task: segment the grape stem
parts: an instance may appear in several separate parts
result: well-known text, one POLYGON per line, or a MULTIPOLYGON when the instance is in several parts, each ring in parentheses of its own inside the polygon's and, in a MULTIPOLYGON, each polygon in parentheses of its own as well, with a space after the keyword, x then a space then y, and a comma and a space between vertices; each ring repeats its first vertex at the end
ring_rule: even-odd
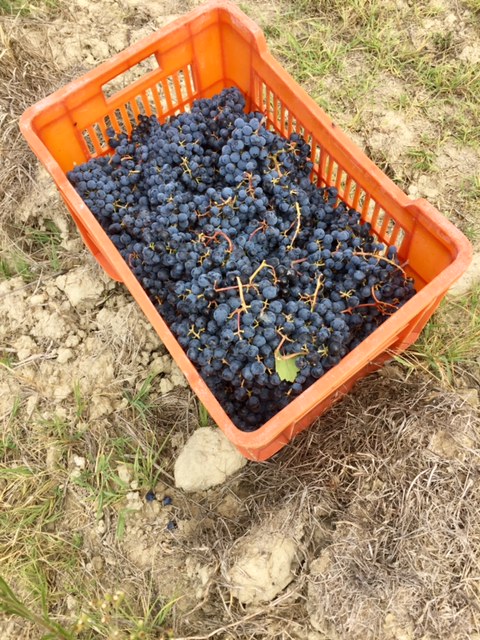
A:
MULTIPOLYGON (((376 258, 380 261, 381 260, 395 267, 402 272, 403 276, 407 278, 406 272, 404 270, 401 265, 398 264, 394 261, 384 256, 378 254, 366 252, 359 252, 355 251, 353 255, 364 257, 372 257, 376 258)), ((408 263, 404 263, 405 265, 408 263)))
POLYGON ((255 235, 261 231, 265 231, 268 227, 268 225, 265 220, 250 234, 249 239, 250 242, 254 237, 255 235))
POLYGON ((220 236, 224 238, 227 242, 229 247, 228 251, 231 253, 234 249, 233 244, 231 240, 222 230, 219 229, 218 228, 212 236, 201 234, 205 240, 214 240, 218 238, 218 236, 220 236))
POLYGON ((384 311, 385 307, 390 307, 394 309, 395 311, 399 308, 393 304, 383 301, 379 300, 376 295, 375 292, 375 288, 373 285, 371 289, 371 294, 376 304, 380 311, 384 311))
POLYGON ((294 265, 303 263, 304 262, 308 260, 308 258, 307 257, 299 259, 295 260, 294 259, 291 263, 291 264, 292 269, 294 265))
POLYGON ((396 305, 379 300, 376 295, 374 285, 371 288, 371 294, 374 300, 374 303, 366 303, 347 308, 341 312, 342 314, 347 313, 352 314, 356 309, 370 307, 375 307, 384 315, 391 315, 399 309, 396 305), (394 310, 389 311, 389 307, 394 310))
POLYGON ((272 265, 269 265, 264 259, 261 264, 259 266, 252 274, 249 279, 249 286, 253 286, 253 282, 257 275, 265 268, 267 268, 271 270, 273 277, 273 281, 275 285, 278 281, 278 280, 275 269, 272 265))
POLYGON ((239 298, 240 296, 242 310, 245 312, 248 312, 248 306, 246 303, 244 296, 243 286, 239 276, 237 276, 236 280, 237 280, 239 292, 239 298))
POLYGON ((323 278, 321 274, 320 274, 317 279, 316 286, 314 293, 311 300, 311 309, 310 307, 311 312, 313 312, 316 304, 317 302, 318 294, 322 285, 323 278))
POLYGON ((238 307, 235 311, 233 311, 230 317, 233 317, 235 314, 237 317, 237 330, 235 333, 238 337, 240 339, 242 338, 241 334, 245 332, 241 329, 241 325, 240 316, 242 312, 242 308, 238 307))
POLYGON ((295 201, 296 213, 296 225, 295 232, 289 246, 288 247, 289 250, 293 249, 293 245, 297 237, 300 230, 301 220, 301 211, 300 206, 297 201, 296 203, 295 201))
POLYGON ((281 341, 275 350, 274 355, 276 359, 287 360, 301 356, 304 352, 297 352, 292 354, 284 355, 280 353, 282 347, 287 340, 291 342, 291 341, 288 337, 284 335, 279 331, 278 332, 281 337, 281 341))

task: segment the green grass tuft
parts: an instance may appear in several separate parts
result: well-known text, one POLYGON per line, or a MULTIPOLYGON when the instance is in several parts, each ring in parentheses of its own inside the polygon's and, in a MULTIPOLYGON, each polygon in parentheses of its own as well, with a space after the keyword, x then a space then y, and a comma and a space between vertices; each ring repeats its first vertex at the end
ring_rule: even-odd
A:
POLYGON ((469 375, 480 368, 477 360, 480 349, 480 286, 476 286, 465 296, 457 300, 448 299, 443 302, 437 312, 426 326, 417 342, 402 355, 397 357, 397 361, 413 371, 419 368, 430 372, 434 377, 447 386, 454 386, 465 372, 469 375))
POLYGON ((133 394, 128 391, 125 392, 125 396, 129 404, 135 412, 135 413, 139 415, 145 420, 148 414, 150 414, 153 408, 153 403, 150 398, 153 380, 157 377, 157 373, 150 373, 143 382, 138 390, 133 394))
POLYGON ((199 426, 202 427, 207 427, 210 423, 210 417, 207 410, 204 405, 200 402, 199 401, 198 408, 198 412, 199 426))
POLYGON ((23 279, 26 284, 34 281, 36 277, 32 263, 25 256, 25 255, 18 252, 12 251, 5 257, 0 258, 0 279, 10 279, 19 276, 23 279))
POLYGON ((58 0, 0 0, 0 15, 16 15, 27 16, 35 11, 42 10, 51 10, 56 8, 60 5, 58 0))

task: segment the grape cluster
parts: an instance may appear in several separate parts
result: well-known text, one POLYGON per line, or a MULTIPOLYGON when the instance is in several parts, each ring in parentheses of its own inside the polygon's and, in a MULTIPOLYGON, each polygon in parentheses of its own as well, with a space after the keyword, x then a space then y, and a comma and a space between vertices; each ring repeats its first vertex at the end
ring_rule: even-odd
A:
POLYGON ((154 117, 141 117, 129 136, 109 130, 111 154, 75 167, 67 177, 96 216, 194 364, 231 419, 241 430, 254 431, 335 365, 415 293, 412 280, 407 278, 398 260, 395 247, 380 244, 357 212, 339 201, 336 188, 319 188, 311 182, 310 147, 297 133, 286 139, 268 130, 263 113, 245 113, 244 97, 233 87, 212 98, 197 100, 189 111, 160 122, 154 117), (294 362, 293 375, 285 376, 279 364, 294 362))

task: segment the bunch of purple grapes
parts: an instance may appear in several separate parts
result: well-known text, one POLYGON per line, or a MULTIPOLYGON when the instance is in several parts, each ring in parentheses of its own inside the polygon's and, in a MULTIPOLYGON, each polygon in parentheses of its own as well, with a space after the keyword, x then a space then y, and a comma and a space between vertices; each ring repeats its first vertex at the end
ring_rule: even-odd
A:
POLYGON ((362 223, 358 212, 339 202, 336 188, 319 188, 311 182, 310 147, 297 133, 286 139, 270 131, 262 113, 245 113, 245 101, 239 90, 231 88, 212 98, 195 101, 190 112, 171 117, 163 125, 154 117, 141 117, 129 136, 109 130, 111 154, 75 167, 67 176, 95 215, 222 406, 239 428, 250 432, 258 428, 348 354, 415 293, 414 286, 399 263, 394 246, 387 247, 377 242, 368 223, 362 223), (287 377, 279 364, 287 362, 294 365, 287 377))

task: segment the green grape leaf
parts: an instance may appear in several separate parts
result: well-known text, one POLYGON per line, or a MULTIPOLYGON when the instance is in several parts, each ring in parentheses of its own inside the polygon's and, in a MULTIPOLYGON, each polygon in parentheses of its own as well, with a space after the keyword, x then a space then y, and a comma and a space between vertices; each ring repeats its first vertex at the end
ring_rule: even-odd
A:
POLYGON ((296 364, 296 358, 292 357, 288 358, 283 357, 277 353, 275 356, 275 369, 281 380, 284 380, 290 382, 294 382, 299 372, 299 369, 296 364))

